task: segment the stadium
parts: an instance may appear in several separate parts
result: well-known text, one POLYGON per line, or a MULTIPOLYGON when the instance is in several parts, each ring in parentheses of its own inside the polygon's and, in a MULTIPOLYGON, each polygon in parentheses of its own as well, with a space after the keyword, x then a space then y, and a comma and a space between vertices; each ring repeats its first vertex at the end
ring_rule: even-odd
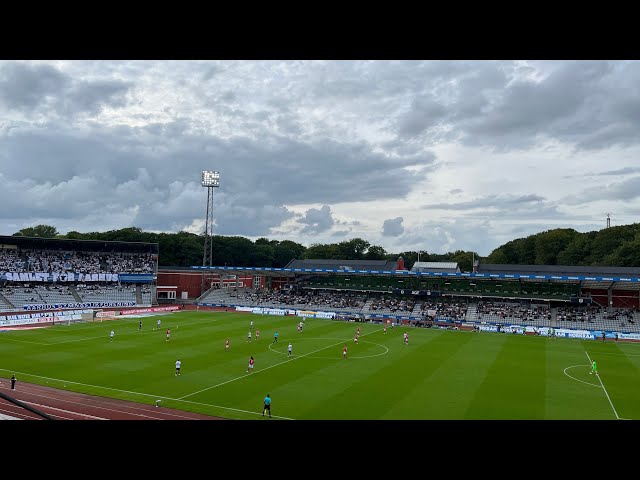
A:
MULTIPOLYGON (((636 362, 640 332, 640 268, 543 265, 496 265, 475 261, 471 272, 463 272, 455 262, 415 262, 408 269, 403 260, 353 260, 293 259, 283 268, 218 266, 157 267, 162 254, 157 244, 0 236, 0 379, 13 374, 32 385, 147 405, 154 411, 190 412, 213 418, 262 419, 261 403, 265 393, 272 392, 274 420, 331 419, 640 419, 636 362), (177 358, 183 360, 182 376, 174 378, 172 365, 177 358), (255 371, 245 368, 248 357, 257 358, 255 371), (599 371, 595 378, 590 372, 596 357, 599 371), (286 356, 287 344, 292 344, 294 356, 286 356), (115 341, 108 342, 109 331, 115 332, 115 341), (376 408, 366 406, 374 395, 376 408)), ((6 401, 0 413, 9 418, 20 418, 19 410, 34 400, 26 396, 21 407, 6 401)), ((56 418, 60 405, 46 413, 46 407, 24 418, 56 418)))

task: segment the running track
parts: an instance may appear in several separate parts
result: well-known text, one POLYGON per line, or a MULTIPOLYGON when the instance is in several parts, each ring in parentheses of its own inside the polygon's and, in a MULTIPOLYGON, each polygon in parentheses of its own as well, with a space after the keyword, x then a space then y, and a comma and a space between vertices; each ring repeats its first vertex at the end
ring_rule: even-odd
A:
MULTIPOLYGON (((2 377, 0 381, 0 392, 44 413, 57 420, 221 420, 221 418, 150 405, 121 400, 95 396, 63 390, 35 384, 26 383, 22 381, 18 382, 15 390, 10 390, 10 382, 2 377)), ((26 420, 45 420, 40 416, 0 397, 0 419, 3 416, 26 420)))

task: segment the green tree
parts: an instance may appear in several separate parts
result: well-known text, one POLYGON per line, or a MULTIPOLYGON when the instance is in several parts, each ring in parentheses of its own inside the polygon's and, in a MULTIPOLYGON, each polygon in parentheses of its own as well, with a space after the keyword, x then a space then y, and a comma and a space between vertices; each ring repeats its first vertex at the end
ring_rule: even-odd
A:
POLYGON ((343 241, 338 244, 338 249, 343 259, 354 260, 359 260, 364 258, 364 254, 370 246, 369 242, 360 238, 355 238, 348 241, 343 241))
POLYGON ((598 232, 589 232, 576 235, 563 251, 558 254, 557 261, 557 265, 588 265, 587 261, 591 250, 591 244, 597 233, 598 232))
POLYGON ((313 244, 309 247, 308 247, 304 253, 304 259, 343 259, 346 258, 342 256, 341 257, 342 253, 336 244, 313 244))
POLYGON ((457 250, 450 257, 449 261, 456 262, 461 271, 466 272, 472 272, 472 262, 475 254, 476 259, 478 258, 477 253, 457 250))
POLYGON ((387 253, 384 248, 380 246, 373 245, 368 248, 366 253, 364 257, 370 260, 383 260, 387 258, 387 253))
POLYGON ((485 260, 484 263, 493 264, 509 264, 510 259, 502 246, 493 250, 490 254, 485 260))
POLYGON ((637 234, 633 240, 625 242, 613 252, 605 257, 603 263, 606 265, 613 265, 623 267, 638 267, 640 264, 640 234, 637 234))
POLYGON ((519 261, 518 263, 525 265, 532 265, 536 263, 536 235, 531 235, 523 239, 517 240, 514 246, 519 261))
POLYGON ((30 227, 24 228, 13 234, 13 236, 38 237, 45 238, 55 238, 58 234, 57 229, 53 226, 41 224, 34 227, 30 227))
POLYGON ((572 229, 554 229, 538 234, 535 239, 535 264, 540 265, 556 265, 558 256, 562 251, 566 249, 578 233, 572 229))
POLYGON ((302 258, 307 248, 302 245, 289 240, 284 241, 280 242, 274 247, 274 267, 284 268, 291 260, 302 258))
POLYGON ((604 258, 616 250, 626 242, 633 240, 640 231, 640 224, 629 225, 607 228, 598 231, 591 244, 591 249, 590 254, 587 260, 589 265, 604 265, 604 258))
POLYGON ((262 243, 254 246, 249 256, 248 262, 248 266, 263 267, 271 267, 273 266, 275 254, 274 253, 274 247, 270 244, 266 244, 262 243))
POLYGON ((67 239, 76 239, 80 240, 85 239, 85 235, 87 235, 76 231, 70 231, 66 235, 62 236, 67 239))

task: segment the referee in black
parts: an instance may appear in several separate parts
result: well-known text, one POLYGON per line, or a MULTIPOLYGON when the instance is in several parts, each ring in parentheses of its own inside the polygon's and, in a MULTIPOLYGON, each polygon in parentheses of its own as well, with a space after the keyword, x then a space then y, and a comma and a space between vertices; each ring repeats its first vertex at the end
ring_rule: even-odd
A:
POLYGON ((17 380, 15 376, 15 374, 13 374, 10 380, 11 384, 11 389, 14 390, 15 390, 15 385, 17 380))

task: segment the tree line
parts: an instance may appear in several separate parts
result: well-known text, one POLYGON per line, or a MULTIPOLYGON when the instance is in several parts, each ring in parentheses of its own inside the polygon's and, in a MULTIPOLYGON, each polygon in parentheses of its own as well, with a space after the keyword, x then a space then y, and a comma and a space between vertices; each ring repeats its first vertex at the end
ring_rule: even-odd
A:
POLYGON ((506 264, 604 266, 635 267, 640 266, 640 223, 606 228, 596 231, 581 233, 571 229, 553 229, 523 238, 510 241, 492 251, 487 258, 482 260, 486 263, 506 264))
MULTIPOLYGON (((462 271, 471 271, 473 258, 485 263, 504 264, 611 266, 640 266, 640 224, 631 224, 583 233, 570 229, 554 229, 510 241, 495 249, 486 257, 480 257, 476 252, 459 250, 442 254, 420 251, 420 260, 432 262, 457 262, 462 271)), ((211 237, 213 248, 212 265, 268 267, 282 268, 294 259, 395 260, 403 256, 406 268, 411 268, 418 257, 418 251, 388 252, 382 247, 358 238, 330 244, 314 243, 308 247, 290 240, 279 241, 262 238, 252 241, 244 237, 215 235, 211 237)), ((204 236, 182 231, 175 233, 159 233, 145 232, 136 227, 131 227, 103 232, 82 233, 73 231, 60 235, 55 227, 46 224, 22 229, 12 235, 49 238, 159 243, 159 267, 178 266, 187 267, 202 264, 204 251, 204 236)))

